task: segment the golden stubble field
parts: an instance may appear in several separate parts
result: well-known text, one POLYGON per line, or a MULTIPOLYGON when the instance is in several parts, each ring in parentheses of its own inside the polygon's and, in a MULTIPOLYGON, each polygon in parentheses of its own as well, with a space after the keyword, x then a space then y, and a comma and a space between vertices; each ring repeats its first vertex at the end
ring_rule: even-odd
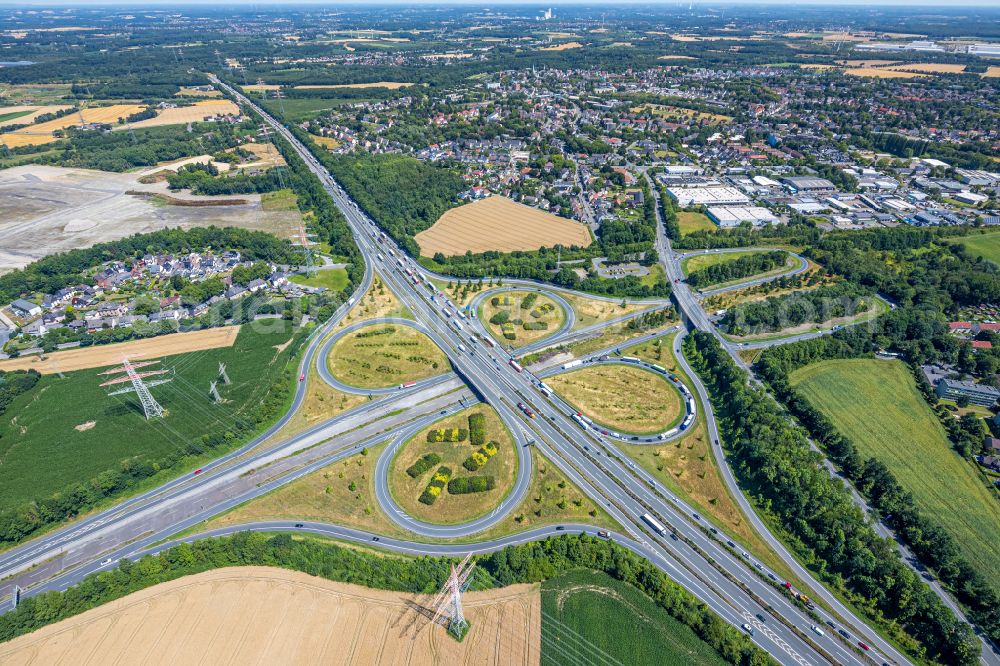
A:
POLYGON ((53 136, 53 132, 75 126, 92 123, 104 123, 116 125, 119 118, 123 118, 143 110, 146 106, 139 104, 114 104, 108 106, 92 107, 81 109, 79 113, 75 113, 52 120, 28 126, 12 132, 3 134, 1 138, 4 144, 10 148, 32 145, 39 145, 56 141, 57 137, 53 136))
POLYGON ((46 354, 44 358, 36 355, 0 361, 0 371, 33 369, 42 374, 52 374, 119 364, 123 357, 133 361, 230 346, 234 344, 241 326, 227 326, 173 334, 126 342, 78 348, 46 354))
POLYGON ((447 256, 461 255, 468 251, 479 253, 490 250, 505 252, 520 250, 528 251, 556 245, 588 247, 592 241, 589 229, 585 225, 513 201, 504 197, 493 196, 446 211, 432 227, 415 235, 422 255, 430 257, 439 252, 447 256))
POLYGON ((184 577, 127 596, 12 641, 0 647, 0 662, 8 666, 63 664, 132 664, 182 666, 197 664, 280 664, 292 666, 311 664, 398 664, 402 665, 453 664, 537 665, 540 661, 541 637, 540 595, 538 585, 517 585, 491 591, 467 593, 463 601, 472 628, 462 644, 448 637, 442 627, 430 623, 424 607, 432 600, 426 595, 383 591, 330 581, 298 572, 266 567, 234 567, 184 577))
POLYGON ((214 100, 210 99, 201 101, 189 106, 169 108, 161 110, 156 117, 132 123, 132 128, 141 128, 201 121, 209 117, 220 115, 235 115, 239 113, 239 107, 229 100, 214 100))

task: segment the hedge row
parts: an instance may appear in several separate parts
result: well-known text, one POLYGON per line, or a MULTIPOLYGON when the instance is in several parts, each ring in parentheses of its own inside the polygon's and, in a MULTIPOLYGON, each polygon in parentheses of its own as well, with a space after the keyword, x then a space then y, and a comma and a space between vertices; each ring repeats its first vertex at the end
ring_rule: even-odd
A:
POLYGON ((492 297, 490 301, 494 307, 501 306, 509 306, 513 304, 513 299, 509 296, 492 297))
POLYGON ((485 415, 481 413, 475 413, 468 416, 469 434, 470 443, 477 446, 482 445, 486 442, 486 424, 485 415))
POLYGON ((427 437, 428 443, 455 442, 463 442, 468 436, 468 430, 460 428, 436 428, 428 432, 427 437))
POLYGON ((437 471, 419 498, 419 501, 427 505, 432 505, 437 499, 448 483, 452 473, 450 468, 442 466, 437 471))
POLYGON ((448 484, 448 493, 456 495, 483 492, 491 490, 495 488, 495 476, 474 476, 472 477, 463 477, 450 480, 448 484))
POLYGON ((365 332, 356 334, 355 338, 366 338, 394 333, 396 330, 396 328, 392 326, 387 326, 380 329, 365 332))
POLYGON ((522 326, 524 330, 532 331, 533 330, 544 330, 548 329, 548 323, 539 321, 540 322, 524 322, 522 326))
POLYGON ((523 299, 522 298, 521 307, 525 309, 529 309, 533 306, 536 301, 538 297, 538 293, 531 293, 523 299))
POLYGON ((440 462, 441 459, 439 455, 435 453, 427 453, 419 459, 405 471, 412 478, 416 478, 422 475, 427 471, 440 462))
POLYGON ((498 452, 498 445, 494 440, 481 447, 463 462, 463 466, 470 471, 476 471, 484 466, 488 461, 492 457, 498 452))

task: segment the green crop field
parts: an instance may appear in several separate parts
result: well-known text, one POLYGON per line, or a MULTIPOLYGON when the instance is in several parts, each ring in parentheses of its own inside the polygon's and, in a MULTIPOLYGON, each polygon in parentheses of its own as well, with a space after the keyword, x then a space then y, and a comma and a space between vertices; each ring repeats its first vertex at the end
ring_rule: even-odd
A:
POLYGON ((1000 232, 994 232, 980 235, 972 235, 957 240, 955 241, 964 244, 970 253, 1000 265, 1000 232))
POLYGON ((542 637, 541 666, 594 662, 627 664, 631 666, 683 665, 687 666, 720 665, 726 663, 713 648, 704 642, 688 627, 677 621, 641 591, 603 573, 584 570, 573 570, 546 581, 541 586, 542 637))
MULTIPOLYGON (((266 320, 243 326, 233 346, 164 357, 161 367, 171 370, 171 382, 150 389, 168 413, 163 419, 147 421, 133 394, 108 397, 108 389, 98 386, 109 377, 97 374, 103 369, 85 370, 43 377, 34 389, 14 400, 0 420, 0 511, 37 498, 47 497, 77 482, 87 483, 108 469, 117 469, 122 461, 155 462, 177 452, 201 453, 200 438, 204 435, 231 435, 237 420, 251 421, 267 400, 284 397, 271 395, 271 385, 286 373, 290 387, 294 378, 286 372, 286 364, 296 345, 278 349, 292 337, 291 323, 281 320, 266 320), (225 363, 232 384, 218 386, 223 402, 214 405, 209 396, 209 383, 218 379, 218 363, 225 363)), ((237 439, 227 436, 235 447, 237 439)))
POLYGON ((317 288, 320 287, 335 291, 341 291, 347 287, 349 280, 346 268, 330 268, 328 269, 318 270, 308 274, 295 274, 289 277, 290 281, 296 284, 317 288))
POLYGON ((885 463, 903 486, 912 493, 919 508, 935 520, 954 537, 963 553, 986 579, 994 579, 1000 564, 1000 507, 994 494, 978 476, 971 464, 963 460, 952 450, 943 428, 918 391, 906 366, 902 362, 858 359, 824 361, 797 370, 790 375, 793 386, 813 405, 831 419, 837 429, 853 442, 863 456, 873 456, 885 463))

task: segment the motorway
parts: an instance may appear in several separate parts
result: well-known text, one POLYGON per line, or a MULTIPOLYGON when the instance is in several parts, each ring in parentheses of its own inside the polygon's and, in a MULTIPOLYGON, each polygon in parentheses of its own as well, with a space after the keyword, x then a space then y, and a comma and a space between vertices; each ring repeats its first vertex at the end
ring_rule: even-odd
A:
MULTIPOLYGON (((909 662, 825 591, 760 522, 738 488, 719 447, 711 447, 724 477, 757 529, 803 580, 808 581, 837 615, 806 608, 790 598, 777 575, 749 556, 735 540, 710 526, 696 511, 619 451, 614 442, 574 419, 574 410, 556 395, 539 390, 540 379, 516 365, 506 352, 460 327, 453 304, 423 280, 413 281, 384 252, 391 247, 398 257, 405 257, 353 203, 317 160, 287 129, 229 86, 212 80, 244 105, 252 108, 294 147, 328 190, 349 223, 366 263, 365 278, 354 297, 366 292, 375 270, 420 323, 419 327, 447 354, 457 377, 435 377, 410 391, 396 392, 317 425, 261 452, 251 452, 263 438, 206 466, 197 478, 183 477, 0 556, 0 575, 38 572, 27 594, 65 588, 119 557, 133 558, 164 548, 164 540, 230 508, 376 443, 392 441, 377 461, 379 500, 391 518, 420 537, 461 539, 466 543, 446 545, 393 539, 336 526, 311 523, 300 528, 283 522, 236 526, 226 530, 254 529, 312 531, 351 541, 362 541, 400 552, 453 555, 574 531, 598 532, 593 526, 579 525, 545 528, 475 545, 473 537, 507 514, 522 496, 532 473, 530 447, 534 447, 624 528, 612 538, 645 557, 734 626, 753 626, 752 640, 783 664, 909 662), (476 521, 446 528, 415 521, 398 511, 387 490, 385 475, 394 447, 444 414, 454 414, 479 399, 492 406, 514 436, 520 469, 514 489, 496 511, 476 521), (844 630, 851 637, 845 641, 827 626, 824 637, 813 633, 809 627, 826 623, 844 630), (641 517, 648 513, 666 528, 658 531, 641 517), (531 419, 517 404, 528 404, 538 416, 531 419), (860 639, 873 648, 867 653, 855 646, 860 639), (461 391, 461 379, 474 395, 461 391)), ((299 370, 325 367, 324 338, 348 311, 353 298, 311 337, 299 370)), ((676 289, 681 312, 699 328, 714 329, 688 290, 676 289)), ((701 400, 712 439, 719 438, 706 391, 679 354, 701 400)), ((665 236, 660 254, 671 280, 678 269, 665 236)), ((292 408, 302 403, 305 382, 300 382, 292 408)), ((684 337, 684 330, 675 339, 675 353, 684 337)), ((426 273, 408 258, 404 264, 426 273)))

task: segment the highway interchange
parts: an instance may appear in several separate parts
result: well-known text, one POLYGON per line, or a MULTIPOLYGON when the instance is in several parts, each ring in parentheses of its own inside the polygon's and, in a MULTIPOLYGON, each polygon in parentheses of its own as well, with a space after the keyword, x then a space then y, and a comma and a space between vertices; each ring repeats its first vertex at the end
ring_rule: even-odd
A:
MULTIPOLYGON (((364 278, 351 299, 309 337, 299 370, 344 391, 370 394, 373 400, 264 448, 304 402, 307 382, 299 382, 291 408, 281 420, 247 445, 204 466, 198 475, 182 477, 0 555, 0 595, 15 581, 30 595, 67 587, 114 561, 160 551, 179 540, 191 540, 244 530, 307 532, 402 553, 457 556, 567 533, 599 533, 596 527, 580 524, 542 527, 497 539, 477 540, 475 535, 496 524, 521 502, 531 481, 533 446, 623 527, 607 536, 649 560, 735 627, 753 627, 752 640, 783 664, 905 664, 910 662, 827 591, 767 529, 739 488, 720 446, 710 446, 723 479, 758 533, 822 602, 811 610, 790 598, 779 576, 755 560, 735 540, 710 525, 698 512, 621 452, 613 440, 574 419, 574 410, 554 393, 540 391, 541 378, 511 363, 512 357, 499 346, 482 344, 488 334, 475 316, 462 320, 444 295, 426 286, 428 274, 381 234, 294 135, 237 91, 213 78, 213 82, 255 112, 289 142, 326 187, 349 223, 366 263, 364 278), (422 522, 406 515, 391 498, 386 480, 393 452, 413 435, 446 415, 457 413, 480 400, 494 408, 514 438, 519 464, 513 490, 493 512, 467 524, 444 526, 422 522), (406 541, 333 524, 286 521, 246 524, 175 538, 177 534, 256 497, 380 442, 390 442, 376 463, 376 496, 388 517, 415 536, 406 541), (358 390, 338 382, 325 367, 330 349, 340 336, 372 321, 354 323, 330 335, 357 299, 370 288, 376 273, 414 316, 414 320, 381 320, 414 327, 429 336, 450 359, 454 372, 426 379, 407 389, 358 390), (651 514, 668 529, 660 535, 642 520, 643 514, 651 514), (417 285, 400 268, 400 263, 425 274, 417 285), (539 416, 530 419, 517 404, 528 404, 539 416), (453 539, 450 544, 426 541, 441 538, 453 539)), ((657 247, 685 322, 674 339, 674 354, 689 377, 712 442, 720 439, 707 392, 679 351, 688 327, 719 333, 686 285, 661 223, 657 247)), ((519 354, 567 341, 638 314, 572 332, 571 308, 552 286, 508 280, 506 288, 539 288, 566 308, 566 322, 558 332, 519 354)), ((629 340, 626 345, 665 334, 661 331, 629 340)), ((739 362, 736 345, 718 336, 739 362)), ((984 663, 995 663, 993 654, 984 650, 984 663)), ((611 349, 589 355, 596 359, 611 349)))

